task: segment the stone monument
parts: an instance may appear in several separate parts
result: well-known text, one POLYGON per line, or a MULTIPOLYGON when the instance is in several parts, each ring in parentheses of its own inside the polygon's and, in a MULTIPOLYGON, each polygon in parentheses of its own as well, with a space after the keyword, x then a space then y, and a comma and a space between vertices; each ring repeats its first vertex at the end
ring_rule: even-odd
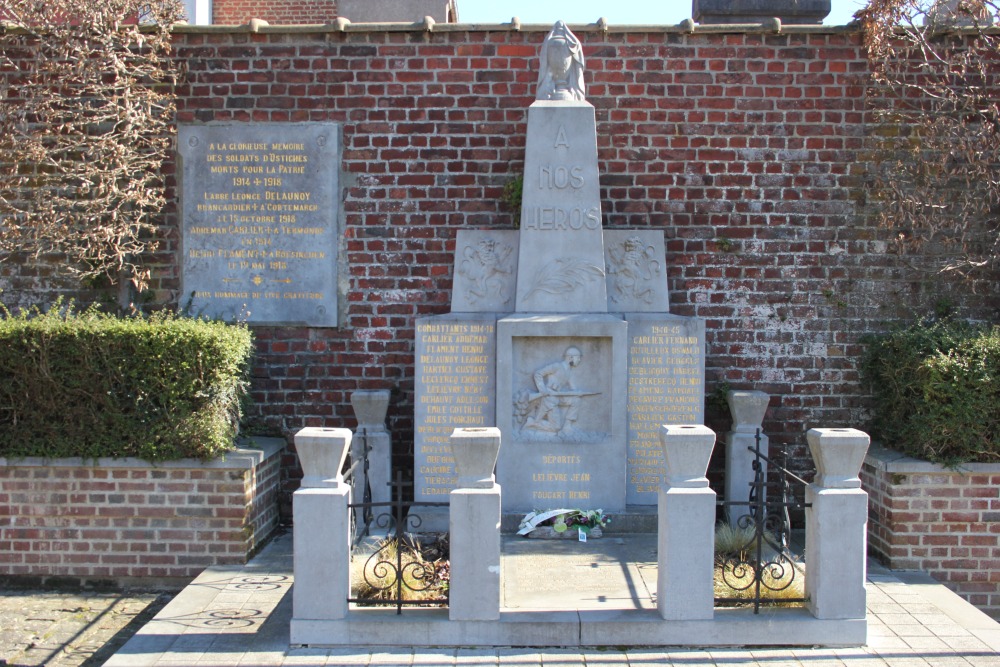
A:
MULTIPOLYGON (((628 504, 656 507, 664 466, 658 437, 661 424, 702 424, 704 412, 704 323, 699 319, 670 315, 663 233, 657 230, 604 230, 602 225, 595 109, 586 99, 583 45, 562 21, 556 23, 542 46, 536 101, 529 107, 521 230, 461 230, 457 236, 451 314, 418 319, 416 336, 415 499, 440 502, 458 483, 448 440, 453 429, 498 426, 502 437, 497 470, 505 513, 564 508, 623 512, 628 504)), ((445 519, 434 521, 426 508, 421 513, 426 530, 444 529, 445 519)))

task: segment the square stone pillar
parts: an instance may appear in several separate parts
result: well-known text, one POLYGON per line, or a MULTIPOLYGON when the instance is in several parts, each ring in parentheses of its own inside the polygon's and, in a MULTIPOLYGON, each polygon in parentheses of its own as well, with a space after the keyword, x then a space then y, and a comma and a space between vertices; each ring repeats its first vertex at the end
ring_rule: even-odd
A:
POLYGON ((818 619, 847 619, 864 618, 866 613, 866 596, 864 585, 866 575, 867 509, 868 496, 860 487, 859 471, 870 441, 868 435, 855 429, 811 429, 806 436, 818 470, 816 482, 807 486, 805 500, 811 506, 806 508, 806 541, 805 552, 806 570, 805 591, 808 609, 818 619))
POLYGON ((658 564, 657 609, 664 620, 705 620, 714 618, 713 570, 714 566, 714 533, 716 493, 710 489, 705 475, 716 438, 715 432, 704 426, 664 426, 660 432, 667 473, 658 498, 658 564))
POLYGON ((493 473, 500 444, 500 430, 494 427, 484 428, 456 429, 450 438, 458 475, 458 487, 449 494, 450 506, 449 526, 450 546, 449 619, 467 621, 498 621, 500 617, 501 573, 500 557, 501 553, 500 525, 501 509, 501 488, 495 481, 493 473))
POLYGON ((300 489, 293 494, 293 520, 296 528, 293 532, 293 624, 299 620, 336 620, 346 618, 350 585, 350 522, 349 517, 350 487, 343 479, 342 471, 353 436, 348 429, 307 427, 297 432, 294 439, 304 474, 300 489))
MULTIPOLYGON (((755 479, 753 464, 756 457, 749 449, 757 445, 757 433, 761 428, 770 398, 764 391, 728 391, 727 400, 733 420, 733 429, 726 435, 725 480, 725 502, 748 503, 751 488, 755 479)), ((728 519, 730 524, 736 527, 741 516, 750 514, 750 506, 744 505, 728 505, 728 519)), ((768 435, 760 434, 760 451, 763 456, 768 456, 769 444, 768 435)), ((767 463, 761 460, 762 472, 766 481, 767 463)))
POLYGON ((293 569, 294 573, 293 598, 293 620, 332 620, 343 619, 347 616, 350 585, 350 524, 349 517, 350 487, 343 483, 336 488, 312 488, 300 489, 293 494, 293 569))

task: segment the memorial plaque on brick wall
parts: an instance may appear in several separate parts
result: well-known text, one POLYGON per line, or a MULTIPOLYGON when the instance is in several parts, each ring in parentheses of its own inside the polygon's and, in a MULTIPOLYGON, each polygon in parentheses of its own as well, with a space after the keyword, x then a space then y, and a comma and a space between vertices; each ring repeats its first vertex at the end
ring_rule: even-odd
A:
POLYGON ((456 474, 449 442, 453 429, 495 426, 495 365, 496 317, 491 314, 450 314, 417 319, 416 331, 414 454, 415 501, 448 501, 447 494, 456 487, 456 474))
POLYGON ((219 319, 241 318, 256 324, 297 324, 311 326, 337 326, 337 294, 340 125, 335 123, 233 123, 179 126, 178 137, 181 168, 181 198, 182 265, 180 306, 189 306, 191 312, 219 319))
POLYGON ((704 424, 704 366, 705 332, 704 320, 663 314, 630 314, 626 316, 629 337, 627 483, 626 498, 629 505, 655 505, 664 465, 659 440, 660 426, 664 424, 704 424))

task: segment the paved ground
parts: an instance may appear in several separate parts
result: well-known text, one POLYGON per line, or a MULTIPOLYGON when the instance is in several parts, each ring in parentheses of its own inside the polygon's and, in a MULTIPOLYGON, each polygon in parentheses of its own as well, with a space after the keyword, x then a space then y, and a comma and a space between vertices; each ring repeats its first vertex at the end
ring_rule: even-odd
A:
MULTIPOLYGON (((891 573, 871 564, 868 587, 869 645, 853 649, 726 649, 700 650, 666 649, 593 650, 527 649, 371 649, 288 649, 288 630, 291 611, 291 534, 280 536, 246 567, 211 568, 175 598, 154 593, 122 594, 75 594, 17 591, 0 591, 0 665, 100 665, 114 649, 118 652, 106 663, 109 667, 182 666, 201 667, 343 665, 538 665, 546 667, 568 665, 713 667, 727 665, 782 667, 1000 667, 1000 625, 920 573, 891 573), (122 643, 139 625, 144 627, 122 647, 122 643), (147 617, 169 600, 150 623, 147 617)), ((559 562, 559 575, 546 574, 543 566, 529 567, 523 560, 529 547, 525 541, 505 546, 505 556, 519 577, 508 578, 504 604, 530 608, 543 603, 545 589, 574 590, 579 602, 599 605, 617 598, 643 607, 648 590, 648 568, 641 562, 612 573, 612 561, 574 559, 569 544, 544 548, 559 562), (573 582, 573 576, 584 576, 591 582, 604 581, 620 591, 608 596, 597 583, 582 588, 573 582)), ((603 541, 605 551, 615 553, 617 537, 603 541)))
POLYGON ((46 666, 57 667, 96 667, 101 665, 118 650, 174 596, 169 593, 145 592, 99 592, 73 593, 52 591, 7 589, 0 591, 0 665, 24 667, 46 666))

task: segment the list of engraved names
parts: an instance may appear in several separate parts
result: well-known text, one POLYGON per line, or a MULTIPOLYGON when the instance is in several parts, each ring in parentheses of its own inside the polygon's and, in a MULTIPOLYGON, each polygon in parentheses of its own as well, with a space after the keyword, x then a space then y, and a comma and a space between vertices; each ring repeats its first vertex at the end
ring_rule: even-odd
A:
POLYGON ((701 344, 698 337, 689 335, 683 325, 672 324, 641 326, 630 323, 630 329, 638 329, 637 334, 630 335, 628 403, 629 437, 628 462, 628 491, 632 494, 656 493, 663 473, 662 455, 659 443, 659 429, 662 424, 693 424, 702 422, 704 397, 701 344))
POLYGON ((495 322, 474 320, 452 321, 430 318, 417 323, 417 403, 415 412, 416 422, 416 495, 438 500, 455 488, 456 476, 450 444, 450 435, 455 428, 471 428, 495 425, 494 376, 495 322))

